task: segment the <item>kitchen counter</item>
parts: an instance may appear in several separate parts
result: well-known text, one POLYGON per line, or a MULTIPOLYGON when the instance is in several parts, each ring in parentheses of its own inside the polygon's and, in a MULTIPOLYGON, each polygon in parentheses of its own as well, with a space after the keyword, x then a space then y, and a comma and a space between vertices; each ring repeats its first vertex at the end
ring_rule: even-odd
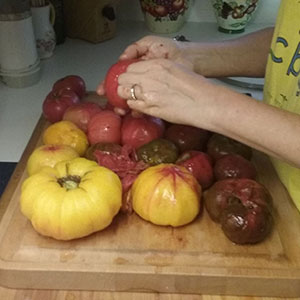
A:
MULTIPOLYGON (((42 112, 42 103, 56 80, 67 75, 72 74, 80 75, 85 80, 88 90, 94 91, 99 83, 104 77, 109 67, 116 62, 123 49, 128 45, 138 39, 150 33, 143 22, 135 21, 128 21, 118 24, 117 36, 110 40, 97 44, 92 44, 85 41, 73 39, 67 39, 65 43, 57 46, 52 57, 42 61, 42 75, 40 81, 35 85, 22 89, 10 88, 0 81, 0 139, 1 143, 0 154, 0 161, 9 162, 18 162, 35 126, 42 112)), ((189 39, 195 41, 207 41, 232 38, 240 35, 230 35, 218 32, 215 23, 199 23, 193 22, 188 24, 177 34, 183 34, 189 39)), ((250 32, 267 26, 254 24, 250 24, 246 32, 250 32)), ((251 90, 253 97, 261 99, 261 91, 251 90)), ((234 87, 237 90, 243 92, 250 92, 247 90, 234 87)), ((174 35, 167 35, 173 37, 174 35)))
MULTIPOLYGON (((79 75, 85 80, 88 90, 95 90, 97 85, 104 77, 108 69, 118 58, 124 48, 132 42, 150 33, 142 22, 127 22, 118 25, 117 36, 113 39, 95 45, 81 40, 67 39, 65 43, 57 46, 52 57, 42 62, 42 78, 36 85, 21 89, 12 89, 0 82, 0 138, 1 142, 0 155, 0 161, 7 163, 1 166, 1 179, 6 181, 15 166, 14 162, 18 162, 42 112, 42 103, 56 80, 69 74, 79 75)), ((0 291, 0 299, 12 300, 17 299, 23 300, 27 299, 34 300, 40 299, 67 300, 87 299, 96 300, 126 299, 187 300, 201 299, 206 300, 230 300, 240 299, 239 297, 225 296, 207 296, 148 293, 121 293, 99 292, 56 291, 19 290, 7 289, 3 287, 0 291)), ((240 35, 230 35, 218 32, 215 23, 189 23, 177 34, 183 34, 189 39, 195 41, 208 41, 232 38, 240 35)), ((262 99, 262 92, 258 90, 252 90, 240 88, 215 80, 219 83, 230 87, 242 93, 250 92, 255 99, 262 99)), ((267 26, 262 25, 250 24, 247 33, 267 26)), ((243 299, 278 299, 274 298, 243 297, 243 299)))

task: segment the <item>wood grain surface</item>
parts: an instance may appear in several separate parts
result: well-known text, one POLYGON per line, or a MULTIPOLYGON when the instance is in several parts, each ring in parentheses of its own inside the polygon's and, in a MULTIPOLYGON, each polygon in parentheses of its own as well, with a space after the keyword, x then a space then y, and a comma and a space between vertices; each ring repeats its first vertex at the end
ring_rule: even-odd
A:
MULTIPOLYGON (((208 295, 197 295, 193 294, 185 295, 172 294, 152 293, 139 293, 117 292, 99 292, 77 291, 64 291, 42 290, 19 290, 0 288, 0 299, 3 300, 287 300, 286 296, 285 298, 264 297, 230 296, 208 295)), ((300 298, 287 298, 290 300, 299 300, 300 298)))
POLYGON ((0 206, 1 221, 0 226, 0 286, 0 300, 23 299, 29 300, 42 299, 60 300, 95 299, 183 299, 277 299, 275 298, 257 298, 253 296, 295 298, 300 297, 300 219, 299 214, 281 183, 279 181, 269 161, 263 154, 255 152, 254 161, 258 169, 259 175, 258 181, 262 182, 270 191, 273 197, 275 226, 271 236, 265 241, 257 245, 245 246, 235 245, 226 239, 218 225, 210 220, 205 210, 201 214, 192 224, 180 228, 160 227, 147 223, 134 214, 130 215, 119 214, 111 225, 105 230, 85 238, 67 242, 63 242, 43 237, 36 233, 29 222, 20 212, 19 205, 20 187, 27 175, 25 170, 27 159, 35 147, 41 143, 41 134, 49 124, 41 117, 22 157, 1 199, 0 206))

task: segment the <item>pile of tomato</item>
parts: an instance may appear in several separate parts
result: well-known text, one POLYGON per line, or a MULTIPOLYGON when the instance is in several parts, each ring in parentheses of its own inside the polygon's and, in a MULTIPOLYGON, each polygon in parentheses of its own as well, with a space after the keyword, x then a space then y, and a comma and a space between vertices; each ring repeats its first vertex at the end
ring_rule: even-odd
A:
POLYGON ((122 62, 112 66, 106 77, 105 84, 108 102, 104 107, 98 103, 85 100, 86 91, 85 82, 80 76, 70 75, 55 82, 50 92, 43 103, 43 113, 46 119, 52 123, 69 121, 76 125, 87 137, 88 143, 84 156, 113 171, 118 175, 122 182, 123 190, 123 207, 130 210, 128 194, 132 185, 139 174, 147 168, 161 164, 173 164, 183 166, 195 177, 202 189, 205 206, 211 218, 220 224, 225 234, 231 241, 240 244, 261 242, 271 232, 272 224, 272 199, 266 188, 256 180, 256 169, 251 161, 252 149, 245 145, 228 137, 199 128, 177 124, 171 124, 161 119, 131 111, 124 100, 117 95, 117 76, 124 71, 131 62, 122 62), (116 107, 125 109, 126 114, 122 116, 115 112, 116 107))

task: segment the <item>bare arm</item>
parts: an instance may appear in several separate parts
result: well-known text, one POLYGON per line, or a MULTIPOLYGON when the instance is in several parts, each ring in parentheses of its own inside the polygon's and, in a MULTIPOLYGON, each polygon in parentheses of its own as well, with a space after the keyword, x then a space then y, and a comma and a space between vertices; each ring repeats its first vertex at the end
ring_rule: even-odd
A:
POLYGON ((300 168, 300 141, 299 137, 300 127, 300 116, 257 101, 251 98, 220 85, 216 85, 202 76, 196 74, 183 66, 169 61, 170 60, 156 60, 140 62, 130 65, 126 73, 120 75, 119 80, 120 85, 118 91, 120 96, 126 99, 131 99, 130 88, 133 84, 138 84, 135 90, 138 101, 128 100, 129 106, 135 110, 162 118, 170 122, 184 124, 203 128, 220 133, 242 142, 252 147, 300 168))
POLYGON ((252 77, 264 77, 267 60, 273 34, 273 28, 268 28, 231 40, 221 42, 205 43, 186 43, 182 51, 185 59, 192 61, 194 71, 207 77, 245 76, 252 77))
MULTIPOLYGON (((201 43, 191 43, 174 41, 173 39, 156 36, 147 36, 128 46, 120 56, 120 60, 139 58, 146 60, 164 58, 180 64, 206 77, 248 76, 251 77, 264 77, 268 53, 270 48, 273 32, 273 28, 268 28, 231 40, 221 42, 201 43)), ((100 95, 105 95, 104 82, 102 81, 97 88, 97 93, 100 95)))
MULTIPOLYGON (((264 152, 273 157, 278 158, 286 162, 299 168, 300 166, 300 141, 299 137, 300 127, 300 116, 294 113, 288 112, 255 100, 251 98, 220 86, 214 87, 215 91, 211 111, 211 122, 210 127, 212 131, 215 131, 240 141, 254 148, 264 152)), ((199 126, 199 118, 195 122, 195 126, 199 126)))

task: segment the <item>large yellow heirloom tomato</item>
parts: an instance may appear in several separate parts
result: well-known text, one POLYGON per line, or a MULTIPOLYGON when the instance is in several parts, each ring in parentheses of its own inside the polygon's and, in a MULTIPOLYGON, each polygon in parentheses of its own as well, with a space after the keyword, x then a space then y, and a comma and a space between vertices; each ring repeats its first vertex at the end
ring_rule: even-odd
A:
POLYGON ((27 178, 22 184, 20 204, 22 213, 30 220, 36 231, 43 235, 52 237, 59 240, 69 240, 86 236, 94 232, 100 231, 109 225, 121 207, 122 191, 122 187, 119 177, 109 169, 100 166, 95 162, 79 157, 70 160, 57 163, 54 168, 49 167, 45 167, 39 172, 27 178))
POLYGON ((132 187, 132 202, 134 211, 142 218, 157 225, 170 225, 175 227, 190 223, 198 215, 200 208, 201 188, 194 176, 184 167, 172 164, 160 164, 156 166, 148 168, 139 174, 132 187))
POLYGON ((60 121, 50 125, 44 132, 42 139, 44 144, 58 144, 67 145, 73 147, 77 151, 80 156, 84 155, 85 152, 89 145, 88 140, 86 134, 73 123, 69 121, 60 121))

